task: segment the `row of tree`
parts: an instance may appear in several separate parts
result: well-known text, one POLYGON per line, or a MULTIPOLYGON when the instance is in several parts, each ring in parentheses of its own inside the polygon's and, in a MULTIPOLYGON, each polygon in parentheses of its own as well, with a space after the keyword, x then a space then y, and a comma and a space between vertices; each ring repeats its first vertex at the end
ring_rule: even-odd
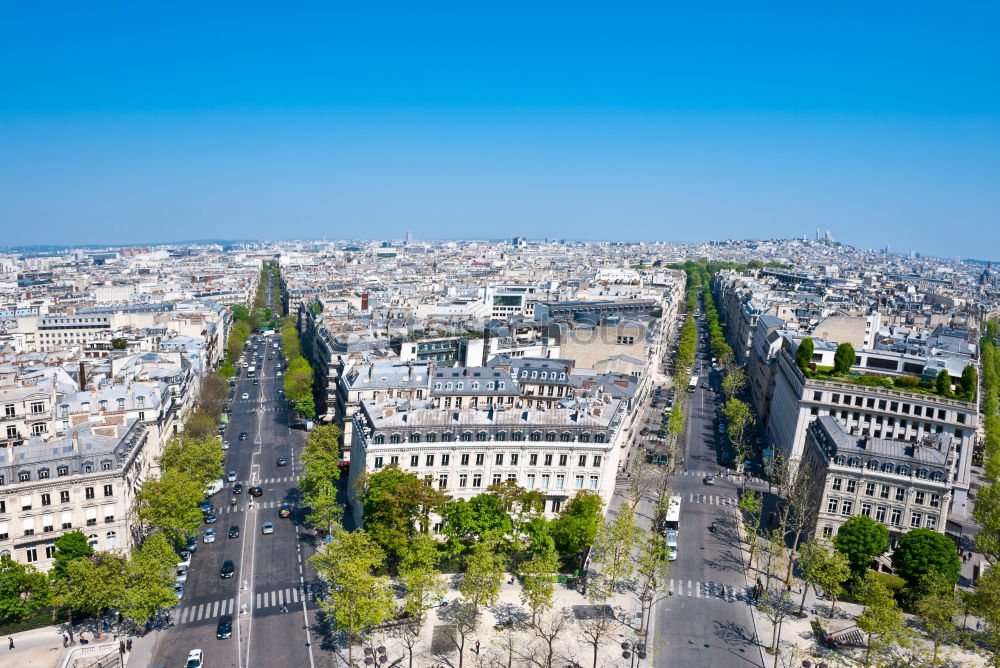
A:
POLYGON ((302 353, 301 344, 294 317, 288 316, 282 322, 281 332, 282 336, 282 348, 284 356, 287 361, 287 367, 284 373, 283 384, 286 399, 293 404, 296 411, 308 418, 313 418, 315 414, 315 407, 313 391, 314 374, 310 365, 302 353))

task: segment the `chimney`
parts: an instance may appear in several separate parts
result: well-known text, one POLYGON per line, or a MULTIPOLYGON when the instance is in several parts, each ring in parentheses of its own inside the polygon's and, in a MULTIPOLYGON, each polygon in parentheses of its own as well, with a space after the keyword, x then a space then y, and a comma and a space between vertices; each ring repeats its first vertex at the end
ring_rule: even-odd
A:
POLYGON ((82 391, 86 389, 86 374, 84 361, 82 359, 79 363, 79 389, 82 391))

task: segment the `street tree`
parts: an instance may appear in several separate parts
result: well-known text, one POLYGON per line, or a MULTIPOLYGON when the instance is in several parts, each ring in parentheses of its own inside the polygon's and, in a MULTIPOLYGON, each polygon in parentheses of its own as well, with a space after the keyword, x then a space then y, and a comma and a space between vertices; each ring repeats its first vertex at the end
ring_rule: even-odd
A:
POLYGON ((849 373, 856 360, 856 353, 851 343, 847 342, 842 342, 837 347, 834 356, 834 373, 844 375, 849 373))
POLYGON ((466 568, 457 589, 465 600, 474 605, 478 611, 495 603, 499 596, 501 585, 504 579, 506 563, 506 558, 497 548, 495 540, 484 540, 475 545, 466 559, 466 568))
POLYGON ((448 537, 448 549, 454 555, 462 554, 479 541, 482 536, 513 537, 514 525, 500 498, 491 494, 480 494, 468 499, 447 500, 440 509, 443 522, 442 532, 448 537))
MULTIPOLYGON (((728 420, 727 432, 734 451, 734 463, 738 472, 742 473, 744 469, 744 463, 750 458, 751 454, 747 437, 747 431, 755 422, 752 411, 748 403, 736 398, 731 398, 726 403, 722 411, 723 416, 728 420)), ((744 475, 743 489, 746 490, 746 479, 744 475)))
POLYGON ((51 598, 48 575, 38 572, 31 564, 23 564, 12 559, 9 554, 2 554, 0 558, 0 619, 5 622, 18 621, 34 611, 47 605, 51 598))
POLYGON ((398 571, 398 581, 405 589, 404 610, 410 618, 422 623, 429 603, 445 594, 446 586, 437 568, 440 558, 434 539, 428 535, 419 534, 410 541, 403 555, 398 571))
POLYGON ((553 546, 548 552, 536 555, 521 563, 517 570, 518 574, 522 581, 522 588, 520 594, 520 601, 531 610, 531 624, 535 624, 540 614, 551 608, 554 604, 554 588, 553 581, 559 570, 559 557, 553 546))
POLYGON ((831 549, 829 545, 820 542, 816 540, 810 540, 802 546, 798 562, 805 581, 802 598, 800 604, 800 613, 804 611, 806 595, 810 586, 821 592, 831 600, 829 619, 833 619, 836 603, 843 594, 845 585, 851 576, 850 565, 846 555, 839 551, 831 549))
POLYGON ((635 575, 629 584, 629 591, 639 604, 640 612, 640 632, 645 630, 649 612, 657 600, 668 591, 669 565, 669 549, 663 536, 655 533, 648 533, 639 539, 635 556, 635 575))
POLYGON ((528 656, 529 661, 540 668, 553 668, 556 657, 555 641, 566 634, 570 619, 568 610, 562 609, 548 614, 532 625, 532 631, 535 637, 540 641, 541 651, 537 652, 531 652, 528 656))
POLYGON ((864 661, 866 668, 872 665, 872 652, 877 653, 893 643, 907 645, 909 632, 905 624, 903 614, 892 594, 883 582, 877 578, 873 572, 866 572, 855 592, 858 599, 865 607, 856 621, 858 628, 867 633, 867 640, 864 661))
POLYGON ((480 618, 480 610, 471 602, 460 600, 445 606, 439 614, 440 618, 445 625, 444 631, 447 638, 455 648, 458 654, 458 668, 464 668, 464 652, 469 636, 477 630, 480 618))
POLYGON ((427 533, 430 529, 429 515, 442 507, 446 499, 443 493, 418 478, 415 473, 402 471, 397 465, 391 465, 362 478, 364 523, 373 538, 385 551, 390 560, 397 561, 411 538, 417 533, 427 533))
POLYGON ((579 555, 594 542, 601 521, 603 502, 598 494, 589 490, 581 490, 565 504, 557 518, 551 522, 551 531, 557 551, 565 558, 579 555))
POLYGON ((949 575, 933 573, 924 577, 920 589, 923 593, 914 605, 914 610, 927 636, 932 641, 932 665, 937 665, 940 647, 960 637, 961 632, 957 627, 955 621, 963 605, 949 575))
POLYGON ((94 550, 83 533, 78 529, 63 534, 54 541, 55 552, 53 558, 53 565, 49 573, 52 580, 61 580, 67 577, 69 564, 78 559, 88 557, 94 554, 94 550))
POLYGON ((345 632, 348 648, 348 664, 353 667, 353 647, 358 637, 390 617, 393 609, 393 598, 388 578, 373 575, 374 570, 385 564, 385 553, 368 534, 361 530, 350 532, 340 530, 333 535, 323 551, 315 554, 310 559, 319 576, 329 585, 329 594, 323 600, 322 605, 337 629, 345 632))
POLYGON ((938 575, 953 585, 957 582, 961 564, 953 541, 942 534, 926 528, 917 528, 908 532, 901 537, 891 557, 891 562, 895 573, 904 580, 912 598, 920 595, 919 588, 928 575, 938 575))
POLYGON ((758 608, 772 626, 772 638, 768 652, 775 655, 779 652, 780 639, 784 621, 795 615, 795 606, 789 591, 784 586, 779 586, 773 589, 765 589, 759 601, 758 608))
POLYGON ((983 627, 977 639, 989 661, 989 665, 995 668, 1000 668, 1000 569, 990 567, 976 582, 972 604, 972 611, 982 618, 983 627))
POLYGON ((124 576, 124 586, 117 606, 123 616, 137 625, 144 625, 161 609, 174 605, 177 601, 174 591, 173 567, 177 562, 176 555, 170 556, 164 551, 164 547, 173 552, 162 533, 156 532, 129 558, 124 576))
POLYGON ((585 642, 592 647, 592 668, 598 668, 598 659, 600 648, 607 641, 615 637, 621 624, 609 605, 595 605, 593 613, 578 622, 579 633, 585 642))
POLYGON ((839 528, 834 540, 835 548, 847 556, 854 579, 860 580, 868 569, 873 559, 886 552, 889 547, 888 530, 886 526, 865 515, 857 515, 852 517, 839 528))
POLYGON ((159 458, 161 469, 185 473, 190 479, 198 481, 203 487, 216 480, 220 479, 223 474, 223 467, 221 463, 224 457, 221 441, 214 436, 203 438, 195 438, 183 435, 171 440, 159 458))
POLYGON ((172 541, 178 543, 182 537, 196 531, 203 521, 203 515, 197 505, 204 497, 204 485, 186 473, 171 469, 164 469, 160 476, 146 481, 137 496, 135 504, 140 521, 148 527, 159 528, 166 532, 172 541))
POLYGON ((727 400, 738 396, 746 386, 747 380, 746 374, 742 367, 735 365, 731 365, 726 368, 726 373, 722 381, 721 386, 724 395, 727 400))
MULTIPOLYGON (((1000 481, 994 480, 979 489, 973 510, 973 516, 979 524, 981 528, 975 539, 976 550, 985 556, 991 565, 996 565, 1000 559, 1000 481)), ((987 462, 988 467, 993 462, 995 458, 990 458, 987 462)), ((1000 456, 995 459, 1000 464, 1000 456)))
POLYGON ((329 535, 342 520, 343 509, 337 500, 337 482, 340 476, 340 443, 341 432, 338 426, 331 424, 324 424, 316 427, 310 434, 301 457, 304 475, 300 483, 303 504, 309 508, 308 521, 314 526, 324 529, 329 535))
POLYGON ((800 341, 799 345, 796 351, 795 360, 797 365, 804 373, 809 369, 812 362, 812 358, 814 353, 814 343, 812 339, 807 337, 800 341))
POLYGON ((69 610, 71 618, 78 613, 90 616, 100 615, 106 608, 118 606, 122 602, 127 580, 128 565, 126 559, 122 556, 106 552, 97 552, 93 556, 74 560, 68 564, 66 578, 55 582, 54 587, 55 599, 59 605, 69 610))
POLYGON ((763 494, 747 488, 741 495, 738 505, 744 516, 744 539, 749 548, 748 563, 753 564, 755 553, 761 542, 761 533, 763 522, 763 494))
POLYGON ((643 533, 636 521, 636 511, 630 504, 622 503, 614 515, 609 514, 603 520, 593 543, 591 554, 591 560, 599 572, 599 577, 591 579, 591 586, 603 586, 610 592, 617 591, 621 584, 632 577, 635 567, 632 554, 643 533))

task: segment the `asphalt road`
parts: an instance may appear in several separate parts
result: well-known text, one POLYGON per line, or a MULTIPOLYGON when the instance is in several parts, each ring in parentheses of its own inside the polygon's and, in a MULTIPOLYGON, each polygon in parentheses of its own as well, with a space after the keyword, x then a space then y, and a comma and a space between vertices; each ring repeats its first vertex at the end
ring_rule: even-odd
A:
POLYGON ((682 497, 677 559, 671 563, 670 594, 656 605, 653 622, 657 641, 653 661, 658 666, 763 666, 750 610, 748 606, 735 517, 739 488, 737 483, 718 476, 726 446, 725 439, 718 431, 719 421, 716 415, 717 393, 703 388, 705 381, 718 388, 719 377, 711 368, 708 344, 702 337, 707 327, 699 320, 698 360, 692 373, 700 377, 697 389, 688 395, 685 388, 678 388, 677 400, 687 399, 683 459, 670 481, 672 493, 682 497), (715 485, 705 485, 704 479, 707 474, 716 475, 715 485), (717 529, 713 532, 708 529, 714 523, 717 529))
POLYGON ((216 541, 211 544, 200 543, 194 554, 184 597, 172 611, 173 625, 159 636, 151 665, 183 666, 189 649, 204 649, 206 666, 241 668, 253 666, 333 666, 333 655, 321 649, 315 635, 317 605, 310 598, 316 576, 305 560, 314 552, 314 534, 300 522, 301 514, 296 510, 290 518, 279 518, 279 504, 287 502, 296 508, 299 458, 307 434, 301 429, 289 429, 289 411, 281 393, 282 377, 276 375, 277 364, 284 366, 278 336, 261 337, 246 350, 247 361, 258 349, 257 386, 242 368, 231 404, 232 412, 223 438, 232 444, 226 452, 225 471, 235 470, 245 489, 234 508, 231 504, 233 483, 226 482, 223 491, 212 497, 218 516, 216 541), (235 618, 232 638, 216 639, 216 628, 220 615, 230 613, 235 618), (221 579, 219 569, 227 558, 236 564, 235 578, 221 579), (263 495, 252 501, 245 490, 256 483, 263 487, 263 495), (274 534, 264 535, 260 529, 266 521, 274 522, 274 534), (240 526, 240 538, 227 538, 230 525, 240 526), (283 455, 289 464, 279 467, 275 461, 283 455), (247 432, 247 440, 239 441, 239 433, 247 432))

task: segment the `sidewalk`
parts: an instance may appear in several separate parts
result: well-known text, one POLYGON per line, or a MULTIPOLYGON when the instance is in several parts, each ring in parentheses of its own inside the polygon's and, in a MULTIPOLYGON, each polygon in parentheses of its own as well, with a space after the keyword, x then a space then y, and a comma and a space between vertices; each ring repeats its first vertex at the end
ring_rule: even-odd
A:
MULTIPOLYGON (((64 626, 56 625, 22 632, 4 637, 3 642, 7 644, 9 638, 13 638, 15 647, 12 651, 4 647, 0 652, 0 668, 60 668, 67 659, 71 660, 67 665, 72 667, 72 660, 82 654, 96 658, 116 651, 122 638, 117 638, 109 633, 103 633, 95 640, 93 635, 89 630, 84 634, 88 644, 79 644, 80 634, 74 632, 74 643, 67 648, 63 647, 64 626)), ((132 636, 132 651, 125 654, 125 664, 139 668, 144 668, 151 663, 153 650, 158 632, 151 632, 142 637, 132 636)))

